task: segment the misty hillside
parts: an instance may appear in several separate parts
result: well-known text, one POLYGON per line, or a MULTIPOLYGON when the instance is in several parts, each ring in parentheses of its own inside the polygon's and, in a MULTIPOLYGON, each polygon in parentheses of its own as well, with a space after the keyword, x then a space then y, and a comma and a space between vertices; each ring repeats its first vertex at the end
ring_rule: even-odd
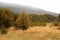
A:
POLYGON ((25 12, 28 14, 32 14, 30 13, 37 14, 50 14, 55 16, 59 15, 57 14, 52 12, 46 11, 42 9, 29 6, 24 5, 20 5, 14 4, 4 3, 0 2, 0 8, 7 7, 11 9, 14 13, 20 13, 24 11, 25 12))

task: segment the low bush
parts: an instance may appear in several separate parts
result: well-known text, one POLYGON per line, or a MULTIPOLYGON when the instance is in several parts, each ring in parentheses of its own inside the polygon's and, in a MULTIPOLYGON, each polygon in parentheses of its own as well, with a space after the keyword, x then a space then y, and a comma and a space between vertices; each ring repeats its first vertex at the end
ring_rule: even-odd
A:
POLYGON ((53 25, 56 26, 60 26, 60 22, 54 22, 53 25))
POLYGON ((8 31, 8 29, 6 28, 2 29, 1 30, 1 34, 6 34, 8 31))

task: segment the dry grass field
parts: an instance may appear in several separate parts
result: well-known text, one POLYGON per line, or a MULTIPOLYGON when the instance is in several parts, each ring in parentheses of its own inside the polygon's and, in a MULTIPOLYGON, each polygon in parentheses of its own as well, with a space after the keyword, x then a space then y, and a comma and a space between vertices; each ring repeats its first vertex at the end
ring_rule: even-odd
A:
POLYGON ((55 29, 57 28, 51 27, 42 27, 36 26, 38 27, 30 27, 29 29, 25 30, 13 30, 13 27, 9 29, 8 33, 6 34, 1 35, 0 33, 0 40, 60 40, 60 30, 55 29))

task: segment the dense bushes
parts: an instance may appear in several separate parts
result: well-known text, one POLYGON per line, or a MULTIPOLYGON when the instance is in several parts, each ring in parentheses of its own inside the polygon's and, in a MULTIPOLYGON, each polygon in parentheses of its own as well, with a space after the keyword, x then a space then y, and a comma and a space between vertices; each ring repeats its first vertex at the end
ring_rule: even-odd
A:
POLYGON ((37 15, 37 14, 28 14, 27 16, 25 12, 22 12, 21 14, 15 14, 13 11, 10 10, 9 8, 0 8, 0 29, 2 29, 1 31, 2 31, 2 34, 6 33, 7 31, 5 30, 6 28, 9 28, 10 26, 14 26, 16 29, 26 29, 29 28, 30 26, 46 26, 46 23, 52 22, 54 24, 54 26, 60 26, 60 15, 57 17, 57 16, 54 16, 49 14, 44 14, 44 15, 37 15), (3 28, 3 29, 2 28, 3 28), (5 28, 5 29, 4 28, 5 28))
POLYGON ((35 14, 31 14, 27 16, 30 18, 31 23, 32 27, 34 24, 35 26, 39 25, 37 26, 41 25, 45 26, 47 24, 45 23, 56 21, 57 19, 58 18, 54 16, 49 14, 39 15, 35 14))
MULTIPOLYGON (((18 15, 20 14, 16 14, 9 9, 7 8, 1 8, 0 11, 0 28, 3 24, 6 28, 7 27, 11 26, 15 24, 15 26, 18 26, 27 25, 27 26, 31 24, 32 26, 35 25, 35 26, 38 25, 44 25, 48 22, 59 21, 60 17, 60 16, 59 14, 58 18, 55 16, 48 14, 41 15, 33 14, 26 15, 23 11, 22 14, 18 15)), ((20 28, 19 26, 18 28, 20 28)))

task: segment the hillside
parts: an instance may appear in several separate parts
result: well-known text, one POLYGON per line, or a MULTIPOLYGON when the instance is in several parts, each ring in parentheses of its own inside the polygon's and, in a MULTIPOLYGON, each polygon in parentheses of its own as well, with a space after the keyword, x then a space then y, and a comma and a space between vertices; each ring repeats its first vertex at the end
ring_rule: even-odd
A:
POLYGON ((57 16, 59 15, 53 12, 47 11, 46 11, 42 9, 29 6, 23 5, 12 4, 8 3, 4 3, 0 2, 0 8, 7 7, 11 9, 14 13, 20 13, 24 11, 25 12, 28 14, 32 14, 30 13, 37 14, 50 14, 56 16, 57 16))

